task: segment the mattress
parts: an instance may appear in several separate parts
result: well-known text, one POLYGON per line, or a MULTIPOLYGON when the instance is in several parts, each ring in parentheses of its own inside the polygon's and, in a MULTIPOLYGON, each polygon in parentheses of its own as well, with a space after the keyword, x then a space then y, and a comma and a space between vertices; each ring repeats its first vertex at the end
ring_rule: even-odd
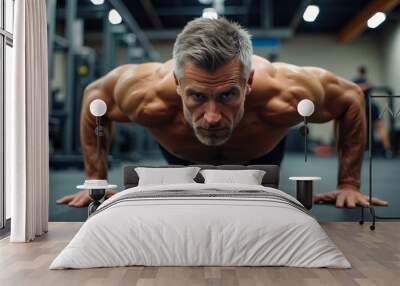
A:
POLYGON ((327 235, 318 223, 295 198, 277 189, 255 185, 190 183, 186 184, 147 186, 140 186, 124 190, 107 200, 91 215, 71 241, 52 262, 50 269, 106 267, 114 267, 140 265, 149 266, 276 266, 309 267, 350 268, 350 263, 327 235))

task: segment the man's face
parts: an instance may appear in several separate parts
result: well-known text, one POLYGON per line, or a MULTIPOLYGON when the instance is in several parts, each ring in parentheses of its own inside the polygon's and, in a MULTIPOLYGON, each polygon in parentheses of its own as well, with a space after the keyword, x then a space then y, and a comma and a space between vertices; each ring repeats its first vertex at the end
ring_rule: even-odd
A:
POLYGON ((189 62, 182 65, 182 74, 179 80, 175 77, 178 93, 182 99, 183 111, 185 119, 193 128, 195 134, 199 141, 208 146, 218 146, 227 142, 231 136, 235 127, 236 127, 242 118, 244 113, 244 105, 246 93, 250 93, 250 87, 252 79, 252 72, 249 80, 245 83, 241 76, 241 66, 239 62, 235 60, 226 64, 212 73, 200 68, 189 62))

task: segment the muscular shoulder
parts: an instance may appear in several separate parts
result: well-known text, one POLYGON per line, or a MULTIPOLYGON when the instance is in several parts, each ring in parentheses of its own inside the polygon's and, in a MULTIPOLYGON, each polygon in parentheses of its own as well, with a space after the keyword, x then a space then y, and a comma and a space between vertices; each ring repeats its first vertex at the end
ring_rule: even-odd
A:
POLYGON ((316 115, 320 117, 322 122, 324 118, 337 118, 341 116, 350 105, 354 105, 363 106, 364 102, 363 94, 358 85, 331 72, 324 69, 313 67, 304 67, 303 69, 314 75, 322 88, 322 96, 318 97, 320 102, 316 115))
POLYGON ((313 68, 306 67, 302 67, 284 63, 275 63, 274 66, 276 70, 275 78, 279 82, 281 87, 283 91, 301 100, 306 98, 315 101, 317 104, 322 96, 323 98, 323 86, 322 86, 318 75, 314 72, 313 68))
POLYGON ((117 76, 117 80, 115 83, 115 88, 114 92, 116 96, 119 96, 137 90, 144 89, 148 86, 154 85, 154 82, 158 80, 157 75, 157 71, 161 68, 162 64, 160 63, 143 63, 145 64, 133 65, 129 65, 126 69, 119 67, 117 68, 110 73, 110 76, 115 73, 117 76))
POLYGON ((286 118, 292 118, 293 123, 300 118, 297 117, 297 103, 303 99, 311 99, 316 105, 320 105, 323 98, 323 89, 317 76, 312 72, 309 69, 284 63, 270 63, 262 65, 258 64, 254 67, 253 95, 256 98, 260 98, 264 108, 261 111, 265 118, 271 119, 273 114, 281 115, 284 114, 286 118))
POLYGON ((178 104, 178 98, 176 94, 173 78, 171 61, 166 63, 148 63, 137 65, 133 65, 123 71, 119 76, 115 85, 114 94, 115 102, 132 120, 144 125, 150 125, 154 123, 160 123, 160 121, 164 121, 173 116, 174 110, 174 106, 178 104))
POLYGON ((106 74, 100 78, 90 83, 86 88, 86 90, 98 89, 102 91, 102 92, 113 93, 117 83, 123 73, 133 68, 136 65, 132 65, 130 64, 128 65, 123 65, 116 68, 106 74))
POLYGON ((298 103, 303 99, 309 99, 314 102, 316 111, 311 119, 314 122, 325 122, 341 116, 346 108, 351 104, 363 105, 363 96, 359 87, 353 83, 334 74, 324 69, 315 67, 302 67, 285 63, 271 63, 259 57, 253 60, 254 75, 253 86, 253 91, 248 100, 255 106, 262 106, 261 111, 264 119, 272 120, 276 116, 276 122, 280 121, 284 116, 285 122, 294 123, 298 120, 297 107, 298 103))
POLYGON ((310 68, 302 67, 285 63, 278 62, 276 63, 271 63, 257 56, 253 61, 254 75, 254 83, 253 81, 254 92, 261 93, 274 96, 278 96, 283 99, 291 100, 294 98, 302 99, 307 98, 312 98, 322 93, 322 87, 318 77, 310 68))

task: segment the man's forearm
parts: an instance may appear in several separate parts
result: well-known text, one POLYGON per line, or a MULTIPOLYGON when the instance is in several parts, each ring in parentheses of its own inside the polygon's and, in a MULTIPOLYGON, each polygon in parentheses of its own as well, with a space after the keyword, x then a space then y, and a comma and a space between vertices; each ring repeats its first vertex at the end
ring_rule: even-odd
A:
MULTIPOLYGON (((80 137, 84 160, 86 179, 107 179, 107 163, 108 151, 111 143, 112 131, 112 123, 107 114, 101 117, 100 123, 103 128, 102 136, 100 136, 99 156, 97 156, 97 137, 95 132, 96 126, 96 119, 90 112, 90 103, 95 99, 101 99, 107 102, 107 98, 104 93, 99 92, 97 89, 86 89, 83 100, 80 121, 80 137)), ((110 103, 108 103, 108 110, 112 107, 110 103)))
MULTIPOLYGON (((123 88, 120 87, 119 93, 115 91, 115 87, 120 80, 124 72, 136 69, 134 65, 124 65, 113 70, 101 78, 92 83, 85 89, 83 97, 80 121, 80 136, 82 149, 84 157, 85 171, 87 179, 107 179, 107 165, 108 153, 111 145, 112 137, 112 128, 113 122, 131 122, 130 118, 119 108, 115 102, 115 98, 118 98, 118 94, 126 95, 129 91, 130 85, 122 84, 123 88), (95 133, 96 125, 96 118, 90 112, 90 103, 97 99, 103 100, 106 104, 107 108, 106 114, 102 116, 100 124, 103 128, 103 135, 100 139, 99 155, 97 159, 97 138, 95 133)), ((129 75, 132 76, 131 72, 129 75)))
POLYGON ((107 179, 107 162, 108 152, 111 140, 111 122, 103 120, 102 125, 104 129, 104 136, 100 137, 99 155, 97 158, 97 140, 95 132, 96 125, 89 121, 85 121, 81 122, 81 142, 83 149, 84 160, 86 179, 107 179))
POLYGON ((343 115, 338 121, 338 138, 337 142, 339 163, 338 182, 338 188, 349 188, 360 189, 360 178, 362 161, 366 138, 366 119, 363 99, 355 101, 351 104, 343 115))

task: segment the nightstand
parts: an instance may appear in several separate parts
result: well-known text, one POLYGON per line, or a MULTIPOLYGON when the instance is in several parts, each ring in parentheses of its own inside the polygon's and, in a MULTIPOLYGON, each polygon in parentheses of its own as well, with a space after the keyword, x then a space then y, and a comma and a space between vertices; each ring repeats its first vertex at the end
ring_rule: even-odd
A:
POLYGON ((317 180, 321 180, 321 177, 289 177, 289 180, 296 181, 296 196, 297 200, 303 204, 305 208, 309 210, 312 208, 313 204, 313 182, 317 180))

